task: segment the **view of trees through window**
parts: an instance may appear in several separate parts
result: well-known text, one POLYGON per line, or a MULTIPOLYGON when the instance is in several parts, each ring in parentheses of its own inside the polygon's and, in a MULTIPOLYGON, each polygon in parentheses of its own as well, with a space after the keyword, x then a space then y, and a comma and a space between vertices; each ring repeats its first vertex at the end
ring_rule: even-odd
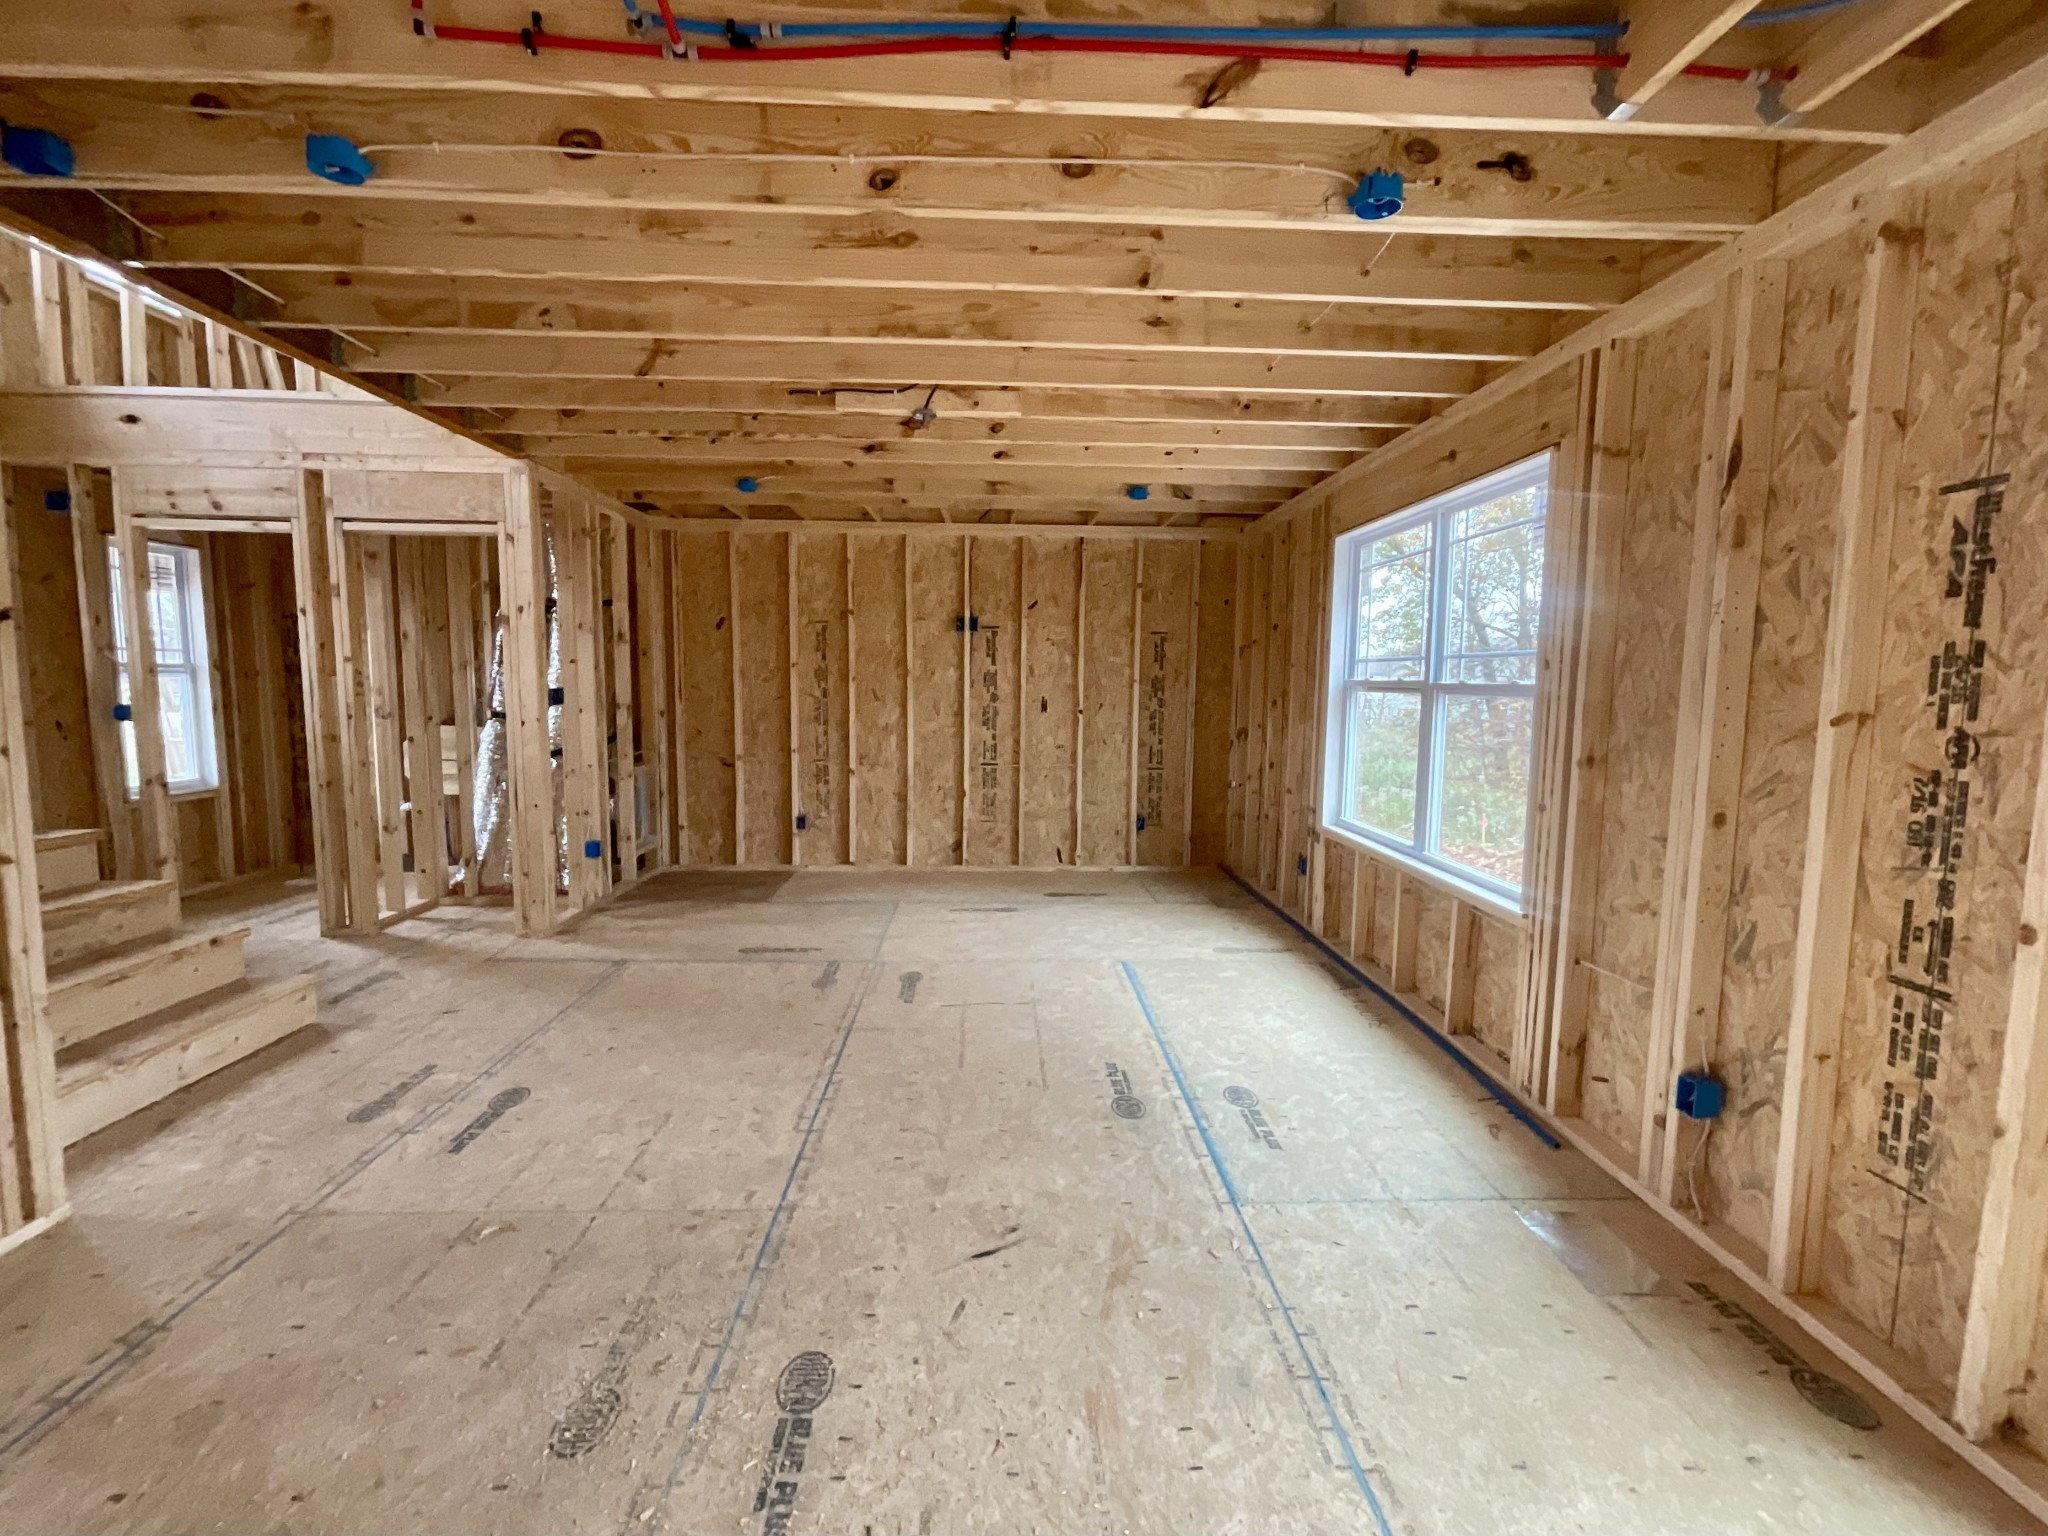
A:
POLYGON ((1338 738, 1332 756, 1337 824, 1519 894, 1533 741, 1537 626, 1542 586, 1543 524, 1549 468, 1548 456, 1518 466, 1339 541, 1340 592, 1348 593, 1339 645, 1333 647, 1338 738))
MULTIPOLYGON (((212 747, 210 682, 206 648, 199 551, 182 545, 148 544, 148 618, 153 637, 166 784, 174 794, 213 789, 217 783, 212 747)), ((118 698, 123 707, 131 705, 127 642, 123 617, 120 549, 110 540, 107 546, 118 698)), ((127 789, 131 797, 139 793, 140 778, 133 724, 124 720, 120 733, 127 789)))

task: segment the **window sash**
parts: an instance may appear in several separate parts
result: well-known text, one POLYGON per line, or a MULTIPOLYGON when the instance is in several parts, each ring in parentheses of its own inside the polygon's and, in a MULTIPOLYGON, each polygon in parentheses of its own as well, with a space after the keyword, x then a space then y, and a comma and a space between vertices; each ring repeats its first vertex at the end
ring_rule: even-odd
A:
MULTIPOLYGON (((1547 452, 1426 503, 1334 552, 1343 576, 1345 607, 1334 619, 1343 629, 1334 657, 1327 764, 1329 820, 1338 829, 1394 851, 1456 879, 1521 902, 1524 889, 1440 852, 1445 794, 1445 720, 1448 703, 1458 699, 1535 700, 1532 664, 1530 681, 1469 681, 1463 676, 1466 662, 1534 663, 1536 646, 1454 652, 1450 647, 1452 575, 1461 554, 1479 540, 1527 529, 1540 541, 1536 599, 1540 607, 1553 455, 1547 452), (1374 694, 1415 698, 1419 712, 1411 837, 1404 838, 1354 817, 1352 778, 1356 770, 1356 712, 1360 699, 1374 694), (1387 540, 1422 526, 1428 526, 1425 630, 1421 657, 1402 658, 1368 654, 1361 643, 1368 581, 1388 560, 1374 556, 1387 540), (1530 488, 1543 492, 1535 512, 1512 522, 1459 533, 1469 511, 1530 488), (1369 670, 1392 662, 1420 660, 1419 678, 1368 677, 1369 670)), ((1532 762, 1525 772, 1533 801, 1533 740, 1532 762)), ((1523 822, 1525 853, 1529 814, 1525 804, 1523 822)))
MULTIPOLYGON (((219 788, 215 725, 200 556, 191 546, 150 542, 145 545, 152 579, 145 606, 158 682, 160 739, 164 750, 166 789, 173 794, 205 793, 219 788), (166 646, 161 637, 174 632, 178 643, 166 646), (161 570, 169 579, 164 585, 155 580, 161 570)), ((133 709, 119 545, 108 540, 108 570, 113 589, 112 618, 117 700, 133 709)), ((133 719, 119 725, 126 798, 140 798, 140 771, 133 719)))

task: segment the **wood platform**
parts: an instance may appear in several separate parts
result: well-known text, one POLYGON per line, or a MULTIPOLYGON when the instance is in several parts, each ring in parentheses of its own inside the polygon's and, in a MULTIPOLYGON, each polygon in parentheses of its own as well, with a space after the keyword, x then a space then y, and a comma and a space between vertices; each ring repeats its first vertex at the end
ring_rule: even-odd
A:
POLYGON ((248 927, 181 928, 182 904, 175 880, 97 880, 97 832, 38 835, 38 868, 48 973, 46 1017, 55 1052, 56 1119, 61 1144, 77 1142, 313 1022, 317 1014, 316 978, 307 974, 250 978, 244 959, 248 927), (81 853, 94 859, 90 880, 81 853), (53 860, 54 875, 41 866, 45 856, 53 860))
POLYGON ((550 942, 515 942, 507 910, 446 908, 373 941, 321 941, 309 902, 256 909, 195 902, 194 922, 245 929, 252 966, 319 972, 323 1025, 247 1067, 229 1068, 75 1149, 72 1221, 3 1261, 0 1329, 0 1528, 627 1530, 880 1532, 2011 1531, 2029 1520, 1577 1153, 1547 1149, 1414 1031, 1333 973, 1219 875, 819 874, 663 877, 550 942))

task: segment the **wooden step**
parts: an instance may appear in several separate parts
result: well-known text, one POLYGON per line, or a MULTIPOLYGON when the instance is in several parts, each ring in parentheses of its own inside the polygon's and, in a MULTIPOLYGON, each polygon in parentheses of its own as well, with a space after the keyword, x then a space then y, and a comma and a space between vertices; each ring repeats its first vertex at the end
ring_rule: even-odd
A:
POLYGON ((81 890, 45 898, 42 904, 46 965, 56 967, 120 946, 167 935, 177 926, 179 915, 178 889, 172 880, 102 882, 81 890))
POLYGON ((77 890, 97 883, 100 878, 99 849, 103 834, 96 828, 36 833, 35 840, 39 893, 46 896, 77 890))
POLYGON ((57 1116, 63 1141, 68 1146, 255 1052, 315 1020, 317 1009, 317 978, 309 974, 239 988, 209 996, 98 1037, 59 1055, 57 1066, 57 1116))
POLYGON ((243 945, 250 929, 240 928, 182 933, 161 941, 145 941, 52 970, 49 980, 48 1017, 56 1048, 60 1050, 212 992, 236 985, 245 979, 243 945))

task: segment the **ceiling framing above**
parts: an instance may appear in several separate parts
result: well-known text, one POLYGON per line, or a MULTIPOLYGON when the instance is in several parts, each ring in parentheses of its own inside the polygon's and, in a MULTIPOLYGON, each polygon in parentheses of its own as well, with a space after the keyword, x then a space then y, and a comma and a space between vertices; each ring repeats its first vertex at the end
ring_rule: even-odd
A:
MULTIPOLYGON (((450 28, 519 28, 530 13, 492 0, 430 0, 438 38, 416 38, 405 0, 343 5, 111 0, 83 23, 75 5, 17 0, 0 35, 0 119, 59 132, 76 152, 71 181, 0 174, 4 203, 422 405, 647 509, 691 517, 1217 524, 1252 518, 1423 420, 1916 127, 2038 50, 2042 5, 2001 0, 1858 0, 1808 20, 1758 27, 1726 0, 1624 4, 1630 57, 1618 70, 1441 68, 1435 55, 1529 51, 1534 42, 1435 41, 1408 71, 1289 59, 989 52, 799 61, 654 58, 458 41, 450 28), (308 133, 346 137, 376 169, 356 187, 308 174, 308 133), (1406 202, 1393 219, 1362 221, 1346 201, 1362 174, 1398 171, 1406 202), (1702 78, 1698 66, 1779 73, 1760 103, 1756 79, 1702 78), (1776 95, 1799 115, 1762 121, 1776 95)), ((1385 6, 1208 0, 1173 8, 1179 26, 1470 25, 1472 8, 1441 0, 1385 6)), ((570 0, 544 13, 548 37, 624 38, 615 0, 570 0)), ((765 20, 962 18, 942 5, 772 6, 765 20)), ((1559 25, 1558 10, 1502 2, 1483 21, 1559 25)), ((1058 6, 1061 21, 1131 21, 1112 0, 1058 6)))

